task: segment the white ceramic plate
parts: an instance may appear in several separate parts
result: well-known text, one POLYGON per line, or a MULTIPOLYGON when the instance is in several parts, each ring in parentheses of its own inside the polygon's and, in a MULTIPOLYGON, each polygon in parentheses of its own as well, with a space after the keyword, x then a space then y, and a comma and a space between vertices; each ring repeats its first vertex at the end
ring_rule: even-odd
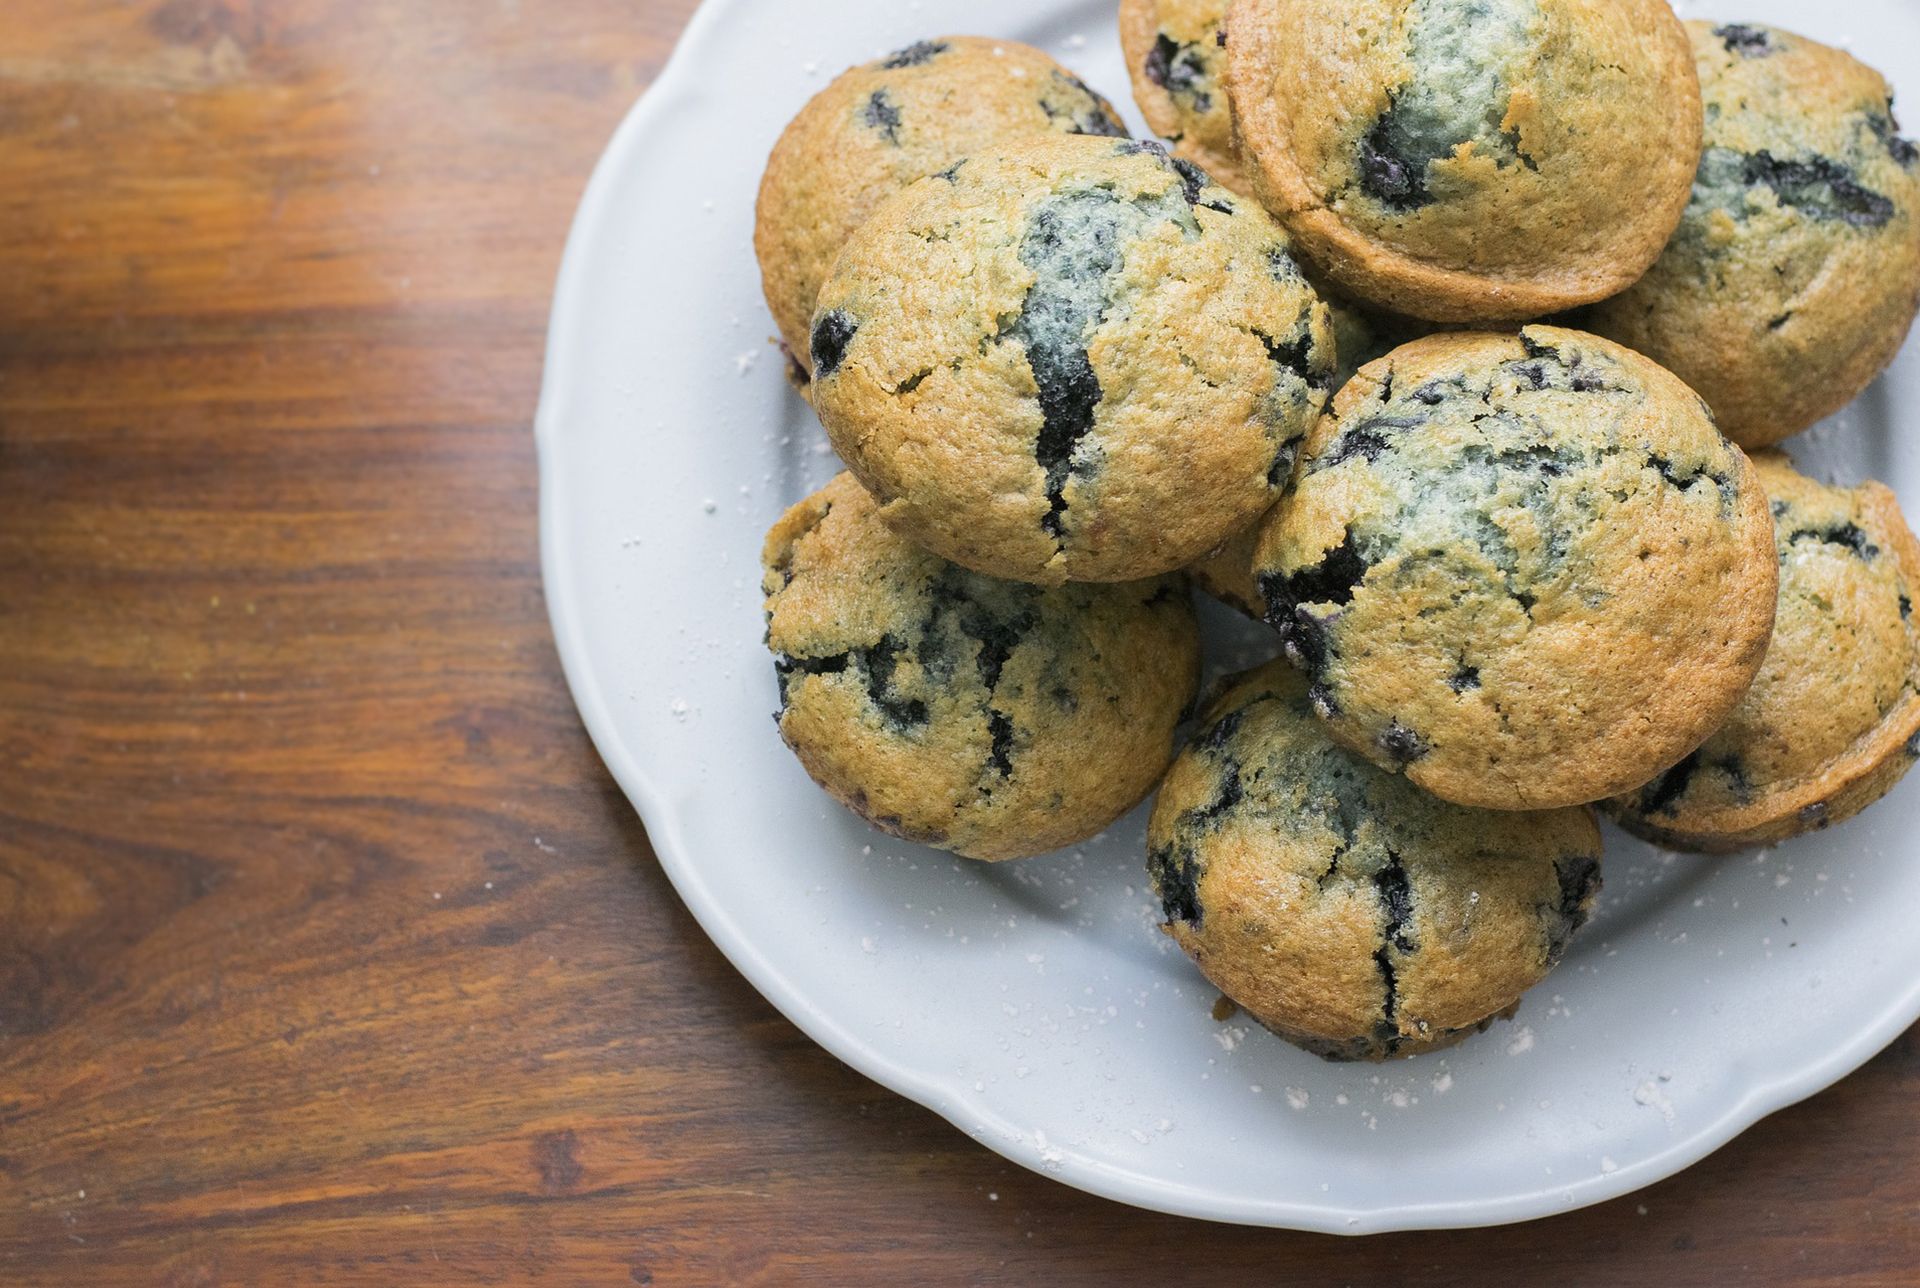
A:
MULTIPOLYGON (((1035 42, 1079 70, 1141 126, 1120 61, 1110 0, 708 0, 667 70, 619 131, 586 193, 560 275, 539 424, 545 581, 564 665, 593 740, 644 818, 663 866, 708 933, 755 986, 806 1032, 857 1069, 937 1111, 986 1146, 1068 1183, 1133 1204, 1206 1218, 1346 1233, 1514 1222, 1617 1196, 1680 1170, 1769 1112, 1814 1093, 1858 1066, 1919 1017, 1920 775, 1853 824, 1771 851, 1712 862, 1663 854, 1611 831, 1599 914, 1516 1018, 1455 1050, 1376 1068, 1322 1064, 1240 1019, 1212 1020, 1214 992, 1160 934, 1144 878, 1141 811, 1078 851, 993 868, 876 835, 817 791, 775 735, 775 676, 763 648, 757 550, 774 517, 837 470, 814 416, 785 385, 750 246, 753 198, 764 157, 787 118, 841 68, 928 35, 969 31, 1035 42)), ((1894 372, 1851 410, 1795 445, 1802 463, 1830 478, 1877 477, 1920 499, 1920 461, 1910 431, 1920 404, 1920 354, 1912 346, 1894 372)), ((1907 0, 1748 0, 1739 8, 1688 11, 1797 26, 1882 62, 1920 112, 1920 11, 1907 0)), ((1215 667, 1247 665, 1274 651, 1266 633, 1222 610, 1206 612, 1215 667)))

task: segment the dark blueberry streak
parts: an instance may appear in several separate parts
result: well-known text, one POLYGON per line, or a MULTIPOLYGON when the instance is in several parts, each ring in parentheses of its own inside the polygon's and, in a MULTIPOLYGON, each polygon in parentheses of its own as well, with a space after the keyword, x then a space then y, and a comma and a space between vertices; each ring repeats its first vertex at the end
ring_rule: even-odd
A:
POLYGON ((1313 462, 1313 470, 1330 469, 1356 457, 1372 462, 1390 448, 1392 434, 1418 427, 1426 422, 1417 417, 1375 416, 1359 422, 1344 430, 1327 453, 1313 462))
POLYGON ((1209 748, 1219 759, 1220 782, 1214 799, 1204 806, 1182 812, 1174 824, 1175 833, 1187 840, 1149 853, 1148 871, 1161 897, 1165 922, 1181 921, 1198 927, 1203 915, 1198 896, 1200 867, 1192 838, 1198 833, 1211 830, 1244 799, 1238 760, 1216 748, 1209 748))
POLYGON ((878 132, 890 144, 898 146, 900 141, 898 131, 902 118, 901 112, 884 88, 873 92, 862 111, 862 118, 865 124, 878 132))
POLYGON ((810 346, 815 378, 822 379, 832 376, 842 363, 847 349, 858 329, 858 324, 844 310, 833 310, 816 320, 812 333, 810 346))
POLYGON ((1559 899, 1549 915, 1547 938, 1547 965, 1552 966, 1560 961, 1573 936, 1588 918, 1592 901, 1600 886, 1600 865, 1596 857, 1579 856, 1555 862, 1559 889, 1559 899))
POLYGON ((1180 922, 1198 926, 1201 920, 1197 886, 1200 874, 1197 858, 1191 849, 1168 846, 1150 853, 1148 863, 1149 874, 1160 895, 1164 923, 1180 922))
POLYGON ((1749 186, 1763 185, 1773 190, 1780 202, 1817 219, 1839 220, 1851 226, 1879 228, 1893 220, 1897 208, 1889 198, 1860 184, 1852 170, 1822 155, 1806 161, 1778 160, 1765 150, 1744 158, 1744 175, 1749 186))
POLYGON ((1429 754, 1431 748, 1429 743, 1417 733, 1393 719, 1377 740, 1380 750, 1392 760, 1396 766, 1403 768, 1429 754))
POLYGON ((776 655, 775 664, 782 713, 789 704, 789 691, 794 675, 811 675, 838 674, 844 672, 849 662, 848 654, 843 653, 822 658, 810 658, 776 655))
POLYGON ((1703 479, 1711 481, 1720 491, 1723 509, 1730 509, 1737 497, 1737 489, 1731 477, 1700 464, 1688 470, 1656 452, 1648 452, 1647 467, 1655 472, 1668 484, 1684 492, 1703 479))
POLYGON ((1002 712, 995 710, 989 714, 989 724, 991 744, 988 766, 1001 777, 1010 777, 1012 770, 1011 756, 1014 740, 1014 730, 1010 717, 1002 712))
POLYGON ((1677 813, 1676 804, 1686 793, 1701 764, 1701 758, 1697 750, 1665 772, 1641 790, 1638 809, 1644 814, 1650 815, 1664 813, 1670 815, 1677 813))
POLYGON ((1556 346, 1543 342, 1524 330, 1519 337, 1524 351, 1529 358, 1540 359, 1548 359, 1565 365, 1562 351, 1556 346))
POLYGON ((1381 203, 1394 210, 1413 211, 1430 204, 1434 199, 1426 186, 1425 171, 1432 157, 1416 157, 1395 125, 1391 106, 1361 141, 1359 166, 1362 188, 1381 203))
POLYGON ((1326 354, 1314 345, 1309 319, 1304 319, 1295 338, 1282 342, 1262 332, 1253 332, 1263 345, 1272 363, 1295 376, 1312 388, 1324 390, 1332 386, 1333 368, 1326 360, 1326 354))
POLYGON ((912 727, 926 724, 930 715, 926 704, 918 699, 903 699, 893 692, 893 675, 899 656, 904 650, 902 645, 892 637, 886 637, 870 648, 855 652, 866 675, 869 699, 888 719, 898 725, 912 727))
POLYGON ((1721 40, 1728 51, 1746 58, 1765 57, 1773 52, 1770 36, 1765 30, 1742 24, 1728 24, 1713 29, 1713 35, 1721 40))
POLYGON ((1359 553, 1355 538, 1349 529, 1340 544, 1325 554, 1317 566, 1297 571, 1282 580, 1282 591, 1286 602, 1292 606, 1311 603, 1349 604, 1354 590, 1364 578, 1369 566, 1359 553))
POLYGON ((1204 732, 1198 740, 1198 745, 1206 750, 1216 752, 1225 747, 1236 735, 1244 719, 1245 709, 1241 708, 1229 713, 1204 732))
POLYGON ((896 725, 910 728, 925 725, 930 715, 925 703, 917 699, 905 699, 893 692, 893 674, 903 647, 897 639, 888 635, 874 645, 820 658, 795 657, 782 655, 775 660, 783 710, 787 703, 789 689, 795 675, 841 675, 853 667, 864 676, 867 693, 874 707, 896 725))
POLYGON ((1362 582, 1370 565, 1360 555, 1353 533, 1348 530, 1340 545, 1325 553, 1320 564, 1288 575, 1264 574, 1259 581, 1266 608, 1266 621, 1277 631, 1290 658, 1316 677, 1324 671, 1330 652, 1325 622, 1305 609, 1308 604, 1344 605, 1352 601, 1354 589, 1362 582))
POLYGON ((1266 257, 1269 274, 1273 280, 1283 283, 1292 283, 1302 281, 1302 276, 1298 263, 1287 248, 1279 246, 1268 248, 1266 257))
POLYGON ((1869 117, 1869 127, 1896 162, 1905 168, 1912 168, 1920 158, 1920 148, 1912 141, 1900 136, 1898 123, 1893 114, 1890 100, 1885 115, 1875 114, 1869 117))
POLYGON ((922 40, 900 49, 881 62, 880 67, 884 70, 896 70, 923 65, 952 47, 947 42, 922 40))
POLYGON ((1104 189, 1066 193, 1048 200, 1037 209, 1019 251, 1021 261, 1037 275, 1009 332, 1023 343, 1036 386, 1043 421, 1035 442, 1035 458, 1043 469, 1050 509, 1041 524, 1055 538, 1064 534, 1065 486, 1072 472, 1075 447, 1091 432, 1103 391, 1085 348, 1106 306, 1105 285, 1122 263, 1121 233, 1139 212, 1104 189))
POLYGON ((1855 556, 1869 560, 1878 556, 1881 550, 1869 540, 1865 532, 1855 524, 1848 522, 1825 528, 1804 528, 1793 531, 1789 536, 1789 544, 1810 541, 1839 546, 1850 550, 1855 556))
POLYGON ((1048 92, 1043 92, 1039 104, 1051 122, 1065 122, 1070 133, 1090 136, 1127 138, 1127 128, 1113 113, 1105 102, 1077 77, 1056 70, 1049 75, 1048 92))
POLYGON ((1202 201, 1204 190, 1213 182, 1203 169, 1183 158, 1169 157, 1167 161, 1182 180, 1184 198, 1190 206, 1206 209, 1229 215, 1235 213, 1235 207, 1224 198, 1202 201))
POLYGON ((1374 955, 1382 976, 1384 991, 1382 1018, 1375 1031, 1379 1040, 1392 1044, 1399 1035, 1397 1020, 1397 974, 1391 958, 1392 951, 1411 952, 1417 945, 1408 932, 1413 912, 1410 880, 1399 856, 1388 850, 1388 864, 1375 875, 1374 884, 1380 900, 1385 921, 1381 946, 1374 955))
POLYGON ((1171 97, 1183 100, 1192 112, 1203 115, 1213 108, 1212 94, 1203 87, 1208 78, 1204 52, 1201 46, 1177 42, 1163 32, 1159 34, 1144 63, 1143 70, 1150 81, 1168 92, 1171 97))

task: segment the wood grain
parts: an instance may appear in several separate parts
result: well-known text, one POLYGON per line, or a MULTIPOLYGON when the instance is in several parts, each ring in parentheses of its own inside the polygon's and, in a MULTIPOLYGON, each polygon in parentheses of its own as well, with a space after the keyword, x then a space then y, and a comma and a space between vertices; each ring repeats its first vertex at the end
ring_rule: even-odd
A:
POLYGON ((724 964, 680 906, 577 723, 556 664, 538 585, 531 420, 551 283, 572 208, 605 137, 667 56, 692 0, 7 0, 0 15, 0 772, 0 1281, 32 1285, 372 1284, 1169 1281, 1911 1284, 1920 1261, 1920 1053, 1912 1033, 1837 1089, 1766 1122, 1697 1168, 1636 1197, 1520 1228, 1350 1241, 1212 1226, 1137 1213, 1027 1174, 849 1071, 798 1035, 724 964))

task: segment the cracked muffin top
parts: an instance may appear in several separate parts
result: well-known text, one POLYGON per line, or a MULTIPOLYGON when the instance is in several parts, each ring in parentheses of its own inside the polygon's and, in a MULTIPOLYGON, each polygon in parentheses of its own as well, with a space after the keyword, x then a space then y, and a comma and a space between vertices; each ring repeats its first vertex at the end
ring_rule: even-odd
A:
POLYGON ((1497 809, 1544 808, 1596 800, 1641 785, 1697 747, 1729 716, 1760 665, 1771 632, 1777 575, 1768 502, 1748 460, 1719 434, 1699 397, 1650 360, 1600 337, 1536 325, 1516 335, 1434 335, 1398 349, 1349 381, 1308 440, 1292 485, 1263 526, 1253 563, 1269 621, 1312 682, 1312 697, 1336 739, 1447 800, 1497 809))
POLYGON ((1086 138, 1045 138, 978 155, 896 197, 851 239, 822 292, 812 328, 813 399, 836 449, 900 531, 951 561, 993 575, 1038 583, 1133 580, 1183 567, 1255 519, 1277 495, 1334 376, 1330 315, 1291 257, 1285 233, 1255 204, 1236 197, 1157 145, 1086 138))
POLYGON ((1920 581, 1920 549, 1888 488, 1871 481, 1853 489, 1823 485, 1798 473, 1784 454, 1771 450, 1754 457, 1755 468, 1771 501, 1780 580, 1776 629, 1760 673, 1725 725, 1687 758, 1637 791, 1608 802, 1607 812, 1635 833, 1677 848, 1718 851, 1776 842, 1846 820, 1888 792, 1920 756, 1920 634, 1913 619, 1914 586, 1920 581))
POLYGON ((1920 301, 1920 147, 1899 135, 1889 86, 1878 73, 1841 51, 1777 29, 1689 22, 1705 104, 1705 148, 1690 203, 1674 238, 1652 270, 1627 292, 1594 308, 1584 323, 1665 364, 1707 399, 1727 436, 1746 447, 1769 446, 1845 406, 1883 370, 1902 345, 1920 301))
POLYGON ((819 290, 845 240, 891 195, 975 151, 1035 134, 1064 133, 1125 137, 1128 131, 1108 103, 1044 52, 1018 42, 953 35, 916 43, 874 62, 849 69, 813 98, 786 128, 770 156, 759 192, 754 240, 767 301, 789 353, 805 373, 808 329, 819 290))
POLYGON ((845 472, 787 512, 768 533, 763 556, 768 646, 775 656, 781 701, 778 729, 812 777, 843 804, 888 833, 983 860, 1032 855, 1087 839, 1143 799, 1170 760, 1176 726, 1194 698, 1199 674, 1198 630, 1188 593, 1177 579, 1051 588, 999 581, 966 571, 912 545, 882 524, 870 496, 845 472))
POLYGON ((1200 730, 1168 772, 1148 824, 1149 874, 1171 935, 1221 991, 1275 1033, 1329 1059, 1380 1059, 1448 1046, 1506 1012, 1556 964, 1591 908, 1600 883, 1601 836, 1589 808, 1526 813, 1480 811, 1445 803, 1337 746, 1313 714, 1305 680, 1280 660, 1237 678, 1204 715, 1200 730))
POLYGON ((1194 162, 1221 184, 1247 196, 1253 193, 1239 166, 1226 87, 1224 19, 1231 0, 1121 0, 1118 27, 1136 101, 1154 132, 1169 141, 1175 154, 1194 162))
POLYGON ((1701 106, 1687 33, 1663 0, 1235 0, 1227 21, 1228 84, 1245 170, 1267 206, 1282 218, 1306 257, 1339 289, 1384 308, 1445 322, 1529 318, 1605 298, 1632 283, 1654 262, 1679 220, 1700 155, 1701 106))

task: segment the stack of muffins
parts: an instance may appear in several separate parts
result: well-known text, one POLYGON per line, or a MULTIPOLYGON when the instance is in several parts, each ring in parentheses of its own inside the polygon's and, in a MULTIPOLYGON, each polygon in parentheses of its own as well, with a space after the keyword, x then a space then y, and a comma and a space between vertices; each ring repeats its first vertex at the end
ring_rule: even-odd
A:
POLYGON ((1168 144, 1133 141, 1107 102, 1037 49, 967 36, 927 40, 844 74, 803 109, 775 147, 760 193, 755 246, 793 375, 849 470, 785 514, 766 539, 764 588, 784 739, 824 789, 886 832, 987 861, 1036 855, 1095 835, 1158 786, 1146 861, 1167 929, 1220 989, 1273 1032, 1329 1058, 1376 1059, 1446 1046, 1504 1014, 1559 960, 1600 886, 1596 805, 1632 831, 1679 849, 1726 851, 1837 824, 1882 796, 1920 755, 1920 633, 1911 619, 1920 548, 1884 486, 1832 487, 1802 476, 1774 445, 1852 400, 1896 354, 1920 302, 1920 151, 1898 133, 1885 80, 1847 54, 1774 28, 1681 22, 1658 0, 1126 0, 1119 21, 1140 109, 1168 144), (1202 656, 1190 582, 1274 628, 1277 659, 1223 683, 1192 722, 1202 656))

